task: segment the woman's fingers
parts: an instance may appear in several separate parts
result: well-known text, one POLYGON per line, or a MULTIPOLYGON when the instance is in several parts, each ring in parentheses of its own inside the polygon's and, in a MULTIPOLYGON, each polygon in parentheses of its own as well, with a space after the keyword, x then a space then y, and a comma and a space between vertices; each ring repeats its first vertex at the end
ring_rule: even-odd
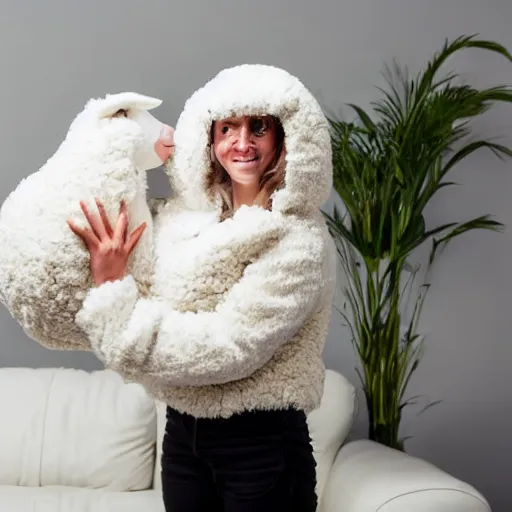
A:
POLYGON ((91 229, 79 227, 69 220, 67 222, 71 230, 84 241, 89 248, 99 246, 102 242, 111 241, 112 243, 111 247, 119 249, 123 248, 129 255, 134 249, 141 237, 147 225, 146 221, 136 228, 129 234, 127 233, 128 225, 128 218, 126 202, 121 200, 120 212, 114 231, 108 220, 104 206, 97 198, 96 203, 101 217, 92 216, 83 200, 80 204, 83 212, 91 227, 91 229))
POLYGON ((118 247, 122 247, 125 242, 127 238, 128 217, 127 212, 127 208, 124 199, 121 203, 119 216, 116 225, 113 237, 114 244, 118 247))
POLYGON ((82 210, 94 233, 99 240, 103 240, 106 238, 107 234, 105 227, 103 224, 102 220, 95 215, 92 215, 89 211, 84 201, 81 201, 80 204, 82 210))
POLYGON ((128 255, 133 251, 142 235, 147 225, 146 221, 136 228, 128 235, 126 245, 125 247, 127 251, 128 255))
POLYGON ((98 199, 96 197, 96 204, 98 208, 99 214, 100 212, 100 217, 102 221, 105 228, 106 234, 110 237, 114 236, 113 235, 113 230, 108 219, 103 203, 98 199))
POLYGON ((76 235, 82 239, 88 248, 95 247, 100 243, 96 235, 90 230, 86 228, 81 228, 74 224, 72 221, 68 220, 67 223, 70 228, 76 235))

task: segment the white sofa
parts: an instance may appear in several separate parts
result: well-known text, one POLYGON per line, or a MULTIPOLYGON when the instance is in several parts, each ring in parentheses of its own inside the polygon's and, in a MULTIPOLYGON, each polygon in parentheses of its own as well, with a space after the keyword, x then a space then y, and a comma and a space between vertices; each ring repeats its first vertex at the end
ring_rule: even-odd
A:
MULTIPOLYGON (((164 512, 161 494, 159 456, 165 421, 165 406, 152 401, 141 386, 124 382, 119 375, 111 371, 88 372, 70 369, 2 368, 0 372, 0 512, 164 512)), ((322 406, 310 415, 309 420, 318 466, 318 490, 321 512, 489 512, 490 508, 484 497, 473 488, 428 463, 366 440, 346 442, 356 409, 354 388, 338 373, 328 370, 322 406)))

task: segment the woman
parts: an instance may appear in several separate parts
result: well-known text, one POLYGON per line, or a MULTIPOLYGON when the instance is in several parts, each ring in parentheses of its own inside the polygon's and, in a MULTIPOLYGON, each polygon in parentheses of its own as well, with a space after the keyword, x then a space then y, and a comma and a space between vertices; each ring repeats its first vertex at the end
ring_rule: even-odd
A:
POLYGON ((94 350, 106 365, 143 384, 157 398, 168 404, 162 463, 163 493, 167 511, 315 511, 315 464, 306 421, 307 413, 318 406, 323 390, 322 350, 328 326, 335 283, 335 252, 320 210, 331 189, 331 157, 328 127, 319 105, 299 81, 281 69, 257 65, 244 65, 222 71, 188 100, 174 132, 176 150, 168 169, 175 195, 156 215, 154 227, 156 259, 152 297, 141 297, 132 276, 124 274, 127 260, 143 230, 142 225, 127 235, 127 217, 123 206, 116 226, 111 228, 103 213, 98 219, 84 209, 92 229, 85 231, 70 225, 90 249, 92 275, 97 286, 89 292, 76 322, 87 332, 94 350))

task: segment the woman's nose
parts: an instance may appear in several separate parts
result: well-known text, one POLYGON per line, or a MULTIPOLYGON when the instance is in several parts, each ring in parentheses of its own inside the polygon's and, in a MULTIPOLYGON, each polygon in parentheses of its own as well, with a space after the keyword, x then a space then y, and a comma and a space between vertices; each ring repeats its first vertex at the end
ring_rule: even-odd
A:
POLYGON ((250 135, 248 130, 244 127, 239 131, 238 136, 235 142, 235 149, 238 151, 242 152, 246 151, 249 147, 250 143, 250 135))

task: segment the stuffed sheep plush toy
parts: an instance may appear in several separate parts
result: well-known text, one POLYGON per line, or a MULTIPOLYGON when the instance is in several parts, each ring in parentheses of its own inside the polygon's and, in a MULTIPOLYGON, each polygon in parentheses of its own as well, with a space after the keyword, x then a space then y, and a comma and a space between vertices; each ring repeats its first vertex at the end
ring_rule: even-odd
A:
POLYGON ((93 285, 91 278, 89 253, 82 241, 71 230, 67 223, 68 219, 80 226, 85 226, 86 220, 80 207, 80 201, 84 201, 92 212, 96 211, 95 197, 102 202, 112 226, 117 222, 121 200, 125 200, 131 229, 146 221, 147 226, 129 261, 129 270, 143 291, 148 289, 152 272, 152 219, 146 196, 147 184, 146 171, 161 165, 170 154, 173 143, 173 130, 155 118, 148 111, 160 105, 160 100, 135 93, 125 92, 90 100, 72 122, 65 139, 53 155, 40 170, 25 178, 7 198, 0 211, 0 300, 29 337, 47 348, 65 350, 91 350, 86 335, 75 325, 75 317, 89 288, 93 285))

